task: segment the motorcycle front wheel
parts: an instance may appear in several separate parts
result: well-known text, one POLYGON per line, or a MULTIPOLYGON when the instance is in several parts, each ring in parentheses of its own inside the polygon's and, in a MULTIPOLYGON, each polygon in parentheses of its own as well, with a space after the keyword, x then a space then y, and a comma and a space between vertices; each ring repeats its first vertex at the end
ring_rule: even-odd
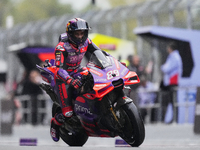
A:
POLYGON ((137 108, 133 102, 129 103, 128 103, 122 106, 121 107, 121 108, 123 112, 125 121, 124 125, 122 129, 122 133, 120 133, 120 137, 126 141, 127 143, 133 147, 137 147, 139 146, 143 143, 145 136, 145 130, 143 121, 139 112, 137 108))

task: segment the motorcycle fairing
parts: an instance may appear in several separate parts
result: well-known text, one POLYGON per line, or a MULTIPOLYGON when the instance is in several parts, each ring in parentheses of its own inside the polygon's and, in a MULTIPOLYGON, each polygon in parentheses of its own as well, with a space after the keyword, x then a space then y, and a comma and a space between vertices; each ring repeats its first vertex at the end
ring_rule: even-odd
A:
POLYGON ((122 78, 125 80, 124 83, 125 85, 129 85, 136 84, 140 82, 140 80, 135 72, 130 71, 122 78), (137 77, 137 80, 128 80, 133 77, 137 77))
POLYGON ((54 77, 56 73, 57 68, 55 67, 57 66, 45 67, 44 68, 39 66, 40 65, 36 65, 37 68, 39 69, 43 80, 49 83, 51 83, 51 86, 54 87, 55 85, 55 77, 54 77))
POLYGON ((99 137, 113 137, 114 135, 114 133, 109 131, 109 130, 102 125, 98 122, 99 118, 98 112, 98 108, 95 107, 98 106, 98 98, 92 99, 89 95, 91 94, 85 94, 82 96, 78 96, 74 104, 74 111, 76 115, 77 115, 80 120, 81 124, 85 129, 88 136, 99 137))
POLYGON ((95 63, 90 62, 87 66, 88 71, 92 74, 94 81, 94 85, 93 89, 95 92, 97 97, 99 98, 104 96, 117 87, 113 85, 113 81, 117 81, 121 79, 123 80, 124 85, 128 85, 135 84, 140 82, 139 78, 138 78, 136 73, 134 72, 129 71, 129 69, 123 65, 117 60, 114 58, 110 56, 106 56, 107 58, 103 60, 99 60, 99 58, 95 58, 95 63), (101 67, 104 65, 99 65, 101 61, 105 63, 103 64, 112 64, 105 67, 101 67), (133 77, 136 76, 137 78, 137 80, 130 80, 131 77, 133 77), (97 65, 96 64, 97 59, 98 60, 97 65), (107 63, 104 62, 108 61, 107 63))
MULTIPOLYGON (((104 56, 99 52, 97 52, 97 55, 93 57, 93 61, 90 61, 87 65, 87 70, 92 74, 94 82, 93 91, 90 92, 76 98, 75 104, 75 108, 74 110, 77 115, 81 121, 82 126, 86 129, 88 135, 93 136, 109 136, 111 137, 116 134, 112 133, 99 122, 99 117, 102 115, 99 115, 98 110, 98 102, 100 102, 104 96, 110 92, 115 88, 122 87, 125 85, 135 84, 140 82, 138 77, 136 73, 134 72, 129 71, 129 69, 123 65, 117 60, 111 56, 104 56), (136 76, 138 80, 130 80, 130 78, 136 76), (100 58, 99 56, 100 53, 100 58)), ((116 103, 116 107, 118 107, 127 103, 132 102, 126 97, 123 98, 119 98, 119 105, 117 101, 116 103)))

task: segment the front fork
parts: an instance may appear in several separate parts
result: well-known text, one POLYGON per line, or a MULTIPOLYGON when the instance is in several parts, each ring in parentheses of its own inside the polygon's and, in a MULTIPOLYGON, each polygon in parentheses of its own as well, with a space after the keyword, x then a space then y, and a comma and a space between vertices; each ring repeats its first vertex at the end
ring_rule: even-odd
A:
POLYGON ((110 110, 112 115, 113 115, 114 118, 117 123, 118 130, 119 129, 123 127, 119 121, 117 117, 115 112, 114 111, 112 106, 108 109, 110 110))
POLYGON ((114 105, 112 105, 110 100, 107 100, 110 102, 109 109, 116 123, 117 130, 120 132, 122 132, 121 129, 123 126, 123 124, 122 126, 114 110, 115 109, 116 109, 122 106, 123 105, 133 102, 131 101, 133 100, 128 97, 124 96, 122 97, 120 97, 115 104, 114 102, 114 105))

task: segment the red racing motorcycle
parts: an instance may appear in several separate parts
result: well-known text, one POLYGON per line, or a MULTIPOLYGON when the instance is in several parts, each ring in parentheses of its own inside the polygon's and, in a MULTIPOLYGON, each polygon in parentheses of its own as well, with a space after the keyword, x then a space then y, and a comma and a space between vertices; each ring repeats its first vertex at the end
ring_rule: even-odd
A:
MULTIPOLYGON (((96 50, 92 55, 87 65, 87 70, 76 74, 74 77, 80 79, 83 84, 82 88, 78 91, 73 91, 77 98, 73 100, 74 115, 70 119, 66 120, 64 124, 60 127, 60 136, 64 142, 71 146, 83 146, 86 142, 89 136, 96 137, 113 137, 120 136, 124 140, 131 146, 136 147, 140 146, 143 142, 145 137, 145 130, 143 121, 137 108, 131 99, 127 96, 126 91, 128 85, 135 84, 139 83, 140 81, 136 73, 129 71, 129 69, 113 57, 104 52, 100 50, 96 50)), ((41 84, 41 87, 46 90, 52 91, 48 93, 53 101, 52 116, 61 109, 60 105, 58 100, 56 91, 54 89, 55 86, 54 77, 56 71, 56 67, 54 64, 54 59, 49 62, 47 61, 48 65, 44 67, 36 66, 40 71, 43 79, 50 84, 41 84)))

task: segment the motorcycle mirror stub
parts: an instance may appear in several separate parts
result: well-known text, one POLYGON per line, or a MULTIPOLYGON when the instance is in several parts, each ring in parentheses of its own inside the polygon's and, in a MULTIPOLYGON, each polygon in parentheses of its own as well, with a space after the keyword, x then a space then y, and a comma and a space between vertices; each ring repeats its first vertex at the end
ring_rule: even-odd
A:
POLYGON ((45 63, 47 63, 47 66, 50 67, 53 65, 49 62, 49 59, 47 59, 46 58, 45 63))

